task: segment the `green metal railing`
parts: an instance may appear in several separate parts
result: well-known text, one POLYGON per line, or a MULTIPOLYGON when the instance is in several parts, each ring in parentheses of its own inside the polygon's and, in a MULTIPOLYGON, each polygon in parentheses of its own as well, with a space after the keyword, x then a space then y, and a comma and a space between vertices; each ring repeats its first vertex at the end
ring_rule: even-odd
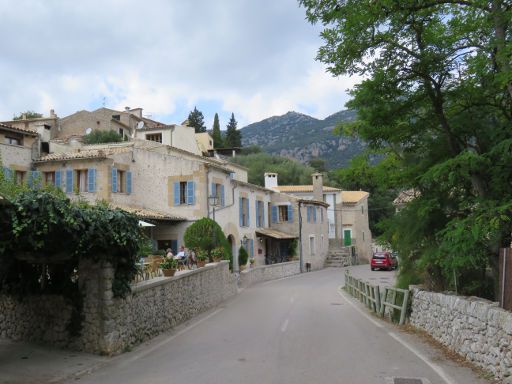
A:
POLYGON ((383 317, 386 312, 386 308, 390 308, 399 311, 399 325, 404 325, 406 316, 409 294, 408 290, 390 287, 385 287, 383 293, 381 293, 381 288, 377 285, 373 285, 361 279, 356 278, 349 273, 349 270, 345 270, 345 288, 347 292, 367 306, 370 310, 383 317))

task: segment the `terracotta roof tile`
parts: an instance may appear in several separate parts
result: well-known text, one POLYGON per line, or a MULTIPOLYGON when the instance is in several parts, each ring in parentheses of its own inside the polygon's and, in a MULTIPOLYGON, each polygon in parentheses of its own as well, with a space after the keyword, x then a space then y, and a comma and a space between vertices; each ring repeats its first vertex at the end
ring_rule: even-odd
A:
POLYGON ((130 147, 119 147, 96 149, 87 149, 78 151, 61 153, 54 153, 43 156, 39 158, 36 162, 56 161, 69 160, 81 159, 98 158, 104 158, 107 156, 120 153, 130 152, 132 149, 131 145, 130 147))
POLYGON ((342 203, 346 203, 350 204, 351 203, 356 203, 358 202, 369 195, 369 193, 364 191, 342 191, 342 203))
POLYGON ((36 131, 28 129, 11 126, 6 124, 0 123, 0 130, 1 128, 6 129, 12 131, 18 132, 23 134, 27 134, 33 136, 37 136, 38 134, 36 131))
POLYGON ((127 206, 116 204, 110 204, 113 208, 117 208, 127 212, 135 215, 141 218, 157 220, 178 221, 186 221, 186 218, 175 215, 173 215, 158 211, 150 209, 141 208, 137 207, 127 206))
MULTIPOLYGON (((282 192, 313 192, 313 185, 287 185, 285 186, 280 186, 272 188, 273 189, 282 192)), ((326 192, 338 192, 342 190, 337 188, 327 186, 323 186, 323 191, 326 192)))

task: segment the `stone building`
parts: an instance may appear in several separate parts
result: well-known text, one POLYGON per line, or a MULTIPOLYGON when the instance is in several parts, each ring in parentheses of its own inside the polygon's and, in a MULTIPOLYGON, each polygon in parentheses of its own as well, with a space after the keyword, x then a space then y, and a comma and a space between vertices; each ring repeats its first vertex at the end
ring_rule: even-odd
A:
POLYGON ((360 262, 369 262, 372 255, 372 235, 369 227, 368 208, 368 201, 369 193, 362 191, 343 191, 341 208, 343 217, 343 244, 346 246, 354 246, 360 262))
POLYGON ((39 140, 37 132, 26 128, 16 127, 0 123, 0 162, 3 167, 4 173, 7 177, 12 177, 18 183, 22 183, 27 181, 31 171, 32 159, 36 157, 38 152, 39 140))

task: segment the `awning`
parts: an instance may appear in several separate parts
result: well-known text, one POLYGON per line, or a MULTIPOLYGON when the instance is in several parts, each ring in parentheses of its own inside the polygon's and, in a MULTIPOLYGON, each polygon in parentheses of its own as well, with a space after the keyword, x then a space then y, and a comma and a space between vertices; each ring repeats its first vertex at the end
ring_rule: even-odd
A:
POLYGON ((261 228, 263 229, 258 229, 255 231, 257 235, 262 236, 270 237, 276 239, 294 239, 298 238, 298 236, 273 229, 265 228, 261 228))
POLYGON ((156 224, 152 224, 141 220, 139 220, 139 226, 142 227, 154 227, 155 225, 156 224))

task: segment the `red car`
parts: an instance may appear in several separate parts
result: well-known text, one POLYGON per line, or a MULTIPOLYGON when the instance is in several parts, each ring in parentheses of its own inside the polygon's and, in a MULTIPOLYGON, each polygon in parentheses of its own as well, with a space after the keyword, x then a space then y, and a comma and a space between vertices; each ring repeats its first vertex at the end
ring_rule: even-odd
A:
POLYGON ((372 258, 370 263, 372 272, 376 269, 384 269, 388 270, 397 269, 398 265, 397 257, 390 252, 375 252, 372 258))

